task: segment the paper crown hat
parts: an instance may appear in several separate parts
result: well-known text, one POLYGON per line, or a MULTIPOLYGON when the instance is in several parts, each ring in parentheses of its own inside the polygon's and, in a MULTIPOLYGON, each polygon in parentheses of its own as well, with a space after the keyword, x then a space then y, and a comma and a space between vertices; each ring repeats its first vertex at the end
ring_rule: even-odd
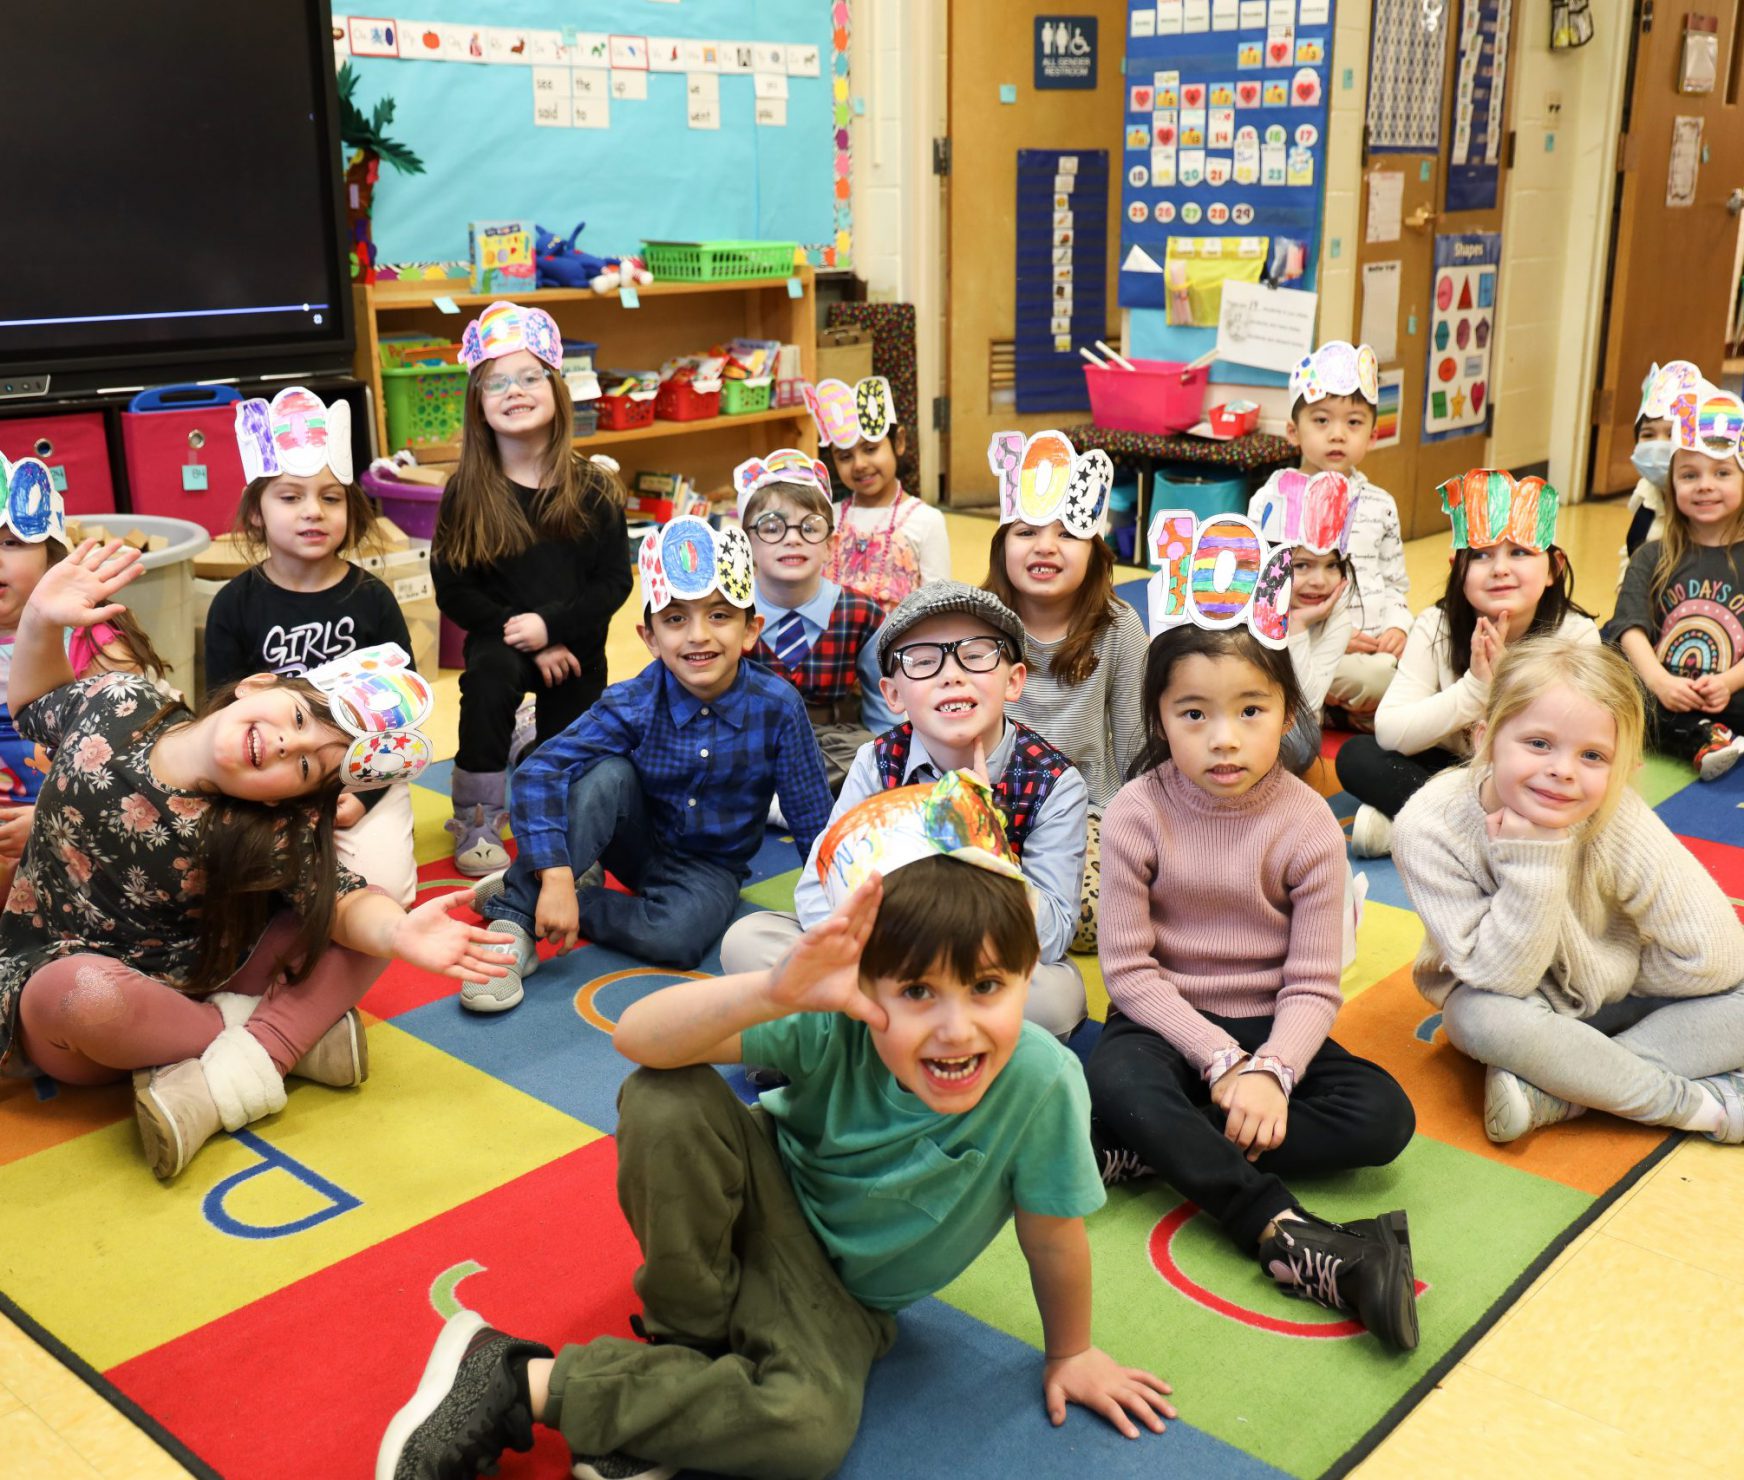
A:
POLYGON ((754 605, 752 550, 747 536, 738 526, 716 530, 700 517, 680 516, 645 535, 639 549, 638 566, 644 601, 651 614, 660 612, 675 599, 697 599, 718 589, 728 602, 744 610, 754 605))
POLYGON ((779 483, 794 483, 817 486, 827 503, 831 502, 832 490, 829 473, 823 462, 797 449, 783 448, 741 463, 735 468, 733 476, 739 514, 741 518, 752 496, 761 489, 779 483))
POLYGON ((1682 391, 1672 400, 1668 413, 1672 422, 1671 439, 1674 448, 1698 452, 1717 459, 1731 457, 1744 467, 1744 401, 1732 394, 1699 379, 1694 385, 1682 391))
POLYGON ((1372 407, 1378 404, 1378 361, 1374 350, 1366 344, 1355 346, 1345 341, 1332 341, 1322 345, 1299 361, 1290 371, 1290 392, 1293 403, 1298 398, 1309 406, 1330 395, 1358 395, 1372 407))
POLYGON ((1060 431, 1042 431, 1027 437, 1017 430, 994 433, 988 451, 989 465, 1000 482, 1000 524, 1019 521, 1038 527, 1057 520, 1075 537, 1088 540, 1101 532, 1105 522, 1114 475, 1112 460, 1099 448, 1080 454, 1060 431))
POLYGON ((836 818, 819 843, 816 868, 826 899, 834 909, 874 871, 887 875, 907 864, 927 857, 946 856, 1020 881, 1024 878, 987 784, 969 771, 951 771, 932 783, 905 786, 876 793, 836 818))
POLYGON ((341 399, 329 405, 304 387, 291 386, 278 391, 270 402, 259 398, 241 401, 235 409, 235 434, 247 480, 284 475, 309 476, 329 468, 341 484, 351 485, 354 475, 350 405, 341 399))
POLYGON ((1670 418, 1673 400, 1685 390, 1692 390, 1705 382, 1698 368, 1686 361, 1674 360, 1663 365, 1653 364, 1642 383, 1642 397, 1636 420, 1656 420, 1670 418))
POLYGON ((1269 547, 1252 521, 1240 515, 1221 515, 1199 522, 1190 511, 1162 511, 1153 518, 1148 534, 1151 557, 1157 568, 1148 585, 1149 630, 1153 635, 1188 623, 1215 631, 1246 625, 1258 641, 1270 648, 1282 648, 1288 639, 1288 613, 1291 595, 1291 545, 1269 547))
POLYGON ((13 462, 0 453, 0 521, 25 543, 36 544, 52 538, 67 545, 64 502, 47 465, 36 457, 26 457, 13 462))
POLYGON ((342 782, 348 790, 365 791, 416 778, 432 760, 433 748, 427 736, 417 727, 433 709, 433 693, 427 680, 411 669, 409 655, 395 643, 360 649, 307 672, 306 678, 327 696, 334 721, 353 737, 342 764, 342 782))
POLYGON ((1454 550, 1487 548, 1506 541, 1537 551, 1547 550, 1555 539, 1559 491, 1537 476, 1516 480, 1508 470, 1475 469, 1439 484, 1442 506, 1451 518, 1454 550))
POLYGON ((553 317, 542 309, 524 307, 508 301, 499 301, 492 304, 464 330, 459 353, 460 362, 470 368, 524 349, 554 369, 562 370, 563 358, 560 332, 553 317))
POLYGON ((839 379, 827 379, 814 386, 806 382, 802 387, 805 400, 823 443, 839 448, 850 448, 862 441, 875 442, 885 438, 897 422, 889 380, 882 376, 869 376, 851 387, 839 379))
POLYGON ((1352 525, 1359 495, 1342 473, 1323 471, 1310 475, 1295 468, 1278 473, 1261 493, 1257 522, 1262 537, 1269 543, 1304 547, 1316 554, 1348 553, 1352 525))

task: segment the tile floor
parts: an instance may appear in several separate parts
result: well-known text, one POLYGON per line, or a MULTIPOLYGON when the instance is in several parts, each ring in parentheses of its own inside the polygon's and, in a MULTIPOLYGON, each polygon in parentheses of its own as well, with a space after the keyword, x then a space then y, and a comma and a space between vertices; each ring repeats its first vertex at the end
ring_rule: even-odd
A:
MULTIPOLYGON (((1576 1240, 1491 1331, 1355 1473, 1362 1480, 1438 1477, 1690 1477, 1734 1473, 1744 1436, 1744 1349, 1736 1337, 1744 1322, 1744 1273, 1731 1253, 1744 1220, 1744 1152, 1693 1141, 1681 1146, 1576 1240)), ((11 1480, 156 1480, 185 1473, 148 1439, 14 1326, 0 1317, 0 1454, 11 1480)), ((1608 615, 1626 512, 1618 501, 1585 505, 1564 515, 1562 538, 1577 571, 1576 596, 1601 616, 1608 615)), ((1440 595, 1447 556, 1446 540, 1437 536, 1407 547, 1416 608, 1440 595)), ((987 521, 950 515, 957 575, 979 581, 987 521)), ((608 651, 613 674, 629 674, 646 662, 628 605, 614 624, 608 651)), ((448 734, 434 737, 451 754, 456 675, 448 674, 437 715, 447 717, 448 734)))

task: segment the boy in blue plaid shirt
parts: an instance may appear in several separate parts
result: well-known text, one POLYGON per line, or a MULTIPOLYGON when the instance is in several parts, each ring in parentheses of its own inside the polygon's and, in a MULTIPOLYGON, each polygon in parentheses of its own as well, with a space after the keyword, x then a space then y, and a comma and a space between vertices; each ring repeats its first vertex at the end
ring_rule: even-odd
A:
POLYGON ((638 633, 656 660, 635 679, 612 686, 574 724, 533 753, 515 775, 512 816, 518 858, 482 911, 516 942, 501 949, 511 965, 507 977, 462 986, 461 1006, 486 1013, 512 1009, 523 997, 522 979, 537 968, 537 937, 567 949, 581 936, 647 961, 691 969, 715 946, 731 917, 751 860, 761 843, 772 796, 778 787, 801 859, 827 824, 831 806, 822 760, 802 701, 793 686, 744 659, 754 648, 763 624, 753 610, 752 551, 741 529, 715 530, 698 518, 675 519, 643 539, 639 561, 645 612, 638 633), (595 866, 607 868, 635 894, 604 889, 595 866))

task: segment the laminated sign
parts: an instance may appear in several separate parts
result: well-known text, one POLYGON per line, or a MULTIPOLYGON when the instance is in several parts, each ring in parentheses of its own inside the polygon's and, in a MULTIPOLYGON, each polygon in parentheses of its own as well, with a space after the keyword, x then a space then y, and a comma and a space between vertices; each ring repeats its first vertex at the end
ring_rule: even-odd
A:
POLYGON ((1097 18, 1093 16, 1043 16, 1035 17, 1034 64, 1034 85, 1036 89, 1094 89, 1097 83, 1097 18))

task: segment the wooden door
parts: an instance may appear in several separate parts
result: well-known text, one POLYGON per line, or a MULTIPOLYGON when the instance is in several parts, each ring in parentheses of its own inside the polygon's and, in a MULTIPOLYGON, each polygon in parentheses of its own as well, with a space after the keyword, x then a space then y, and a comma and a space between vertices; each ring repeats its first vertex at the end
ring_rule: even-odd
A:
POLYGON ((1109 343, 1118 334, 1117 270, 1120 230, 1126 0, 1080 0, 1046 6, 1029 0, 953 0, 949 7, 948 110, 951 163, 946 192, 947 360, 945 393, 950 401, 950 426, 941 455, 947 503, 957 506, 995 503, 998 495, 986 455, 992 432, 1015 427, 1031 431, 1089 418, 1086 410, 1019 416, 1012 405, 995 403, 994 395, 1009 382, 1010 347, 1015 331, 1015 237, 1017 153, 1020 149, 1107 150, 1109 158, 1106 282, 1109 343), (1094 16, 1098 23, 1097 81, 1094 89, 1034 89, 1035 18, 1040 15, 1094 16), (1015 102, 1002 102, 1002 89, 1015 89, 1015 102))
POLYGON ((1654 0, 1638 7, 1632 50, 1632 75, 1618 159, 1619 178, 1599 380, 1594 403, 1593 491, 1612 492, 1632 488, 1637 476, 1629 461, 1642 379, 1652 363, 1688 359, 1717 381, 1721 373, 1740 220, 1727 209, 1731 193, 1744 187, 1744 42, 1741 0, 1654 0), (1677 91, 1687 17, 1704 16, 1716 24, 1718 71, 1713 92, 1688 94, 1677 91), (1701 120, 1701 143, 1694 153, 1694 169, 1676 181, 1691 204, 1669 206, 1674 136, 1679 118, 1701 120))
MULTIPOLYGON (((1399 444, 1369 453, 1362 471, 1396 498, 1406 539, 1431 534, 1448 527, 1436 490, 1439 482, 1485 462, 1488 421, 1467 434, 1429 443, 1422 440, 1429 374, 1435 285, 1434 242, 1438 235, 1501 231, 1508 169, 1508 137, 1513 113, 1520 29, 1527 19, 1522 7, 1515 5, 1508 40, 1510 59, 1494 207, 1483 210, 1447 211, 1445 200, 1458 84, 1461 5, 1448 4, 1440 30, 1444 52, 1441 124, 1435 153, 1366 152, 1359 210, 1357 317, 1349 332, 1360 333, 1364 295, 1362 265, 1397 260, 1399 287, 1394 358, 1382 361, 1382 371, 1403 371, 1399 444), (1401 227, 1396 241, 1369 243, 1370 176, 1402 173, 1401 227)), ((1500 357, 1491 351, 1490 370, 1493 381, 1500 357)))

